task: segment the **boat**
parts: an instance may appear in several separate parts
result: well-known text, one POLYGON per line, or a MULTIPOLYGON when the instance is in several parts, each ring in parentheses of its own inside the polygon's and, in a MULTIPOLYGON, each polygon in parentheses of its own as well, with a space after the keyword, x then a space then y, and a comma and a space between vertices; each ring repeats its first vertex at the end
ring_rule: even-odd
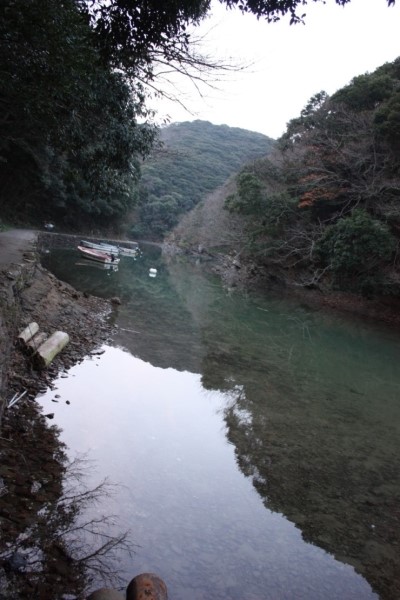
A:
POLYGON ((138 245, 132 248, 120 246, 109 244, 105 242, 93 242, 85 240, 81 240, 80 245, 89 248, 97 250, 104 251, 108 253, 110 252, 116 255, 135 257, 137 256, 139 249, 138 245))
POLYGON ((103 242, 96 243, 85 240, 81 240, 80 245, 81 246, 91 249, 97 250, 108 253, 112 253, 115 255, 119 255, 120 251, 119 247, 114 245, 103 242))
POLYGON ((107 252, 89 248, 81 246, 78 246, 77 248, 81 255, 87 258, 101 263, 108 264, 119 264, 120 259, 112 253, 107 252))
POLYGON ((135 257, 138 255, 139 249, 138 247, 134 248, 128 248, 121 246, 117 247, 119 248, 120 255, 125 256, 135 257))

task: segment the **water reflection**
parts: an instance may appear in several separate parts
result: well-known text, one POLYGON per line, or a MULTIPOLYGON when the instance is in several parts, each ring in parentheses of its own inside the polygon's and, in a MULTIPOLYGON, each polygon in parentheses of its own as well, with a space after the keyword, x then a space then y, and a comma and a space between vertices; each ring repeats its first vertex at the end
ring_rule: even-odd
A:
POLYGON ((75 266, 78 267, 82 267, 94 268, 107 271, 118 271, 118 264, 114 264, 110 263, 109 264, 105 263, 96 262, 92 260, 86 259, 82 259, 79 261, 75 262, 75 266))
POLYGON ((198 266, 179 260, 166 263, 154 253, 134 264, 124 262, 112 282, 89 278, 68 270, 65 260, 52 266, 56 273, 87 292, 121 296, 122 302, 114 316, 119 328, 115 343, 132 354, 109 348, 98 363, 87 361, 76 376, 59 383, 62 389, 79 403, 80 428, 70 422, 79 416, 65 408, 58 414, 70 447, 91 446, 106 473, 118 474, 130 491, 119 507, 135 528, 142 548, 136 564, 157 571, 171 583, 175 598, 240 598, 371 598, 373 594, 348 565, 364 576, 382 599, 399 598, 399 560, 395 553, 399 543, 398 510, 399 476, 396 461, 400 448, 398 395, 400 376, 396 368, 400 355, 397 337, 386 331, 319 315, 274 299, 230 296, 198 266), (250 481, 264 504, 264 508, 248 486, 250 481), (149 267, 157 268, 157 278, 148 278, 149 267), (247 478, 239 478, 236 464, 247 478))

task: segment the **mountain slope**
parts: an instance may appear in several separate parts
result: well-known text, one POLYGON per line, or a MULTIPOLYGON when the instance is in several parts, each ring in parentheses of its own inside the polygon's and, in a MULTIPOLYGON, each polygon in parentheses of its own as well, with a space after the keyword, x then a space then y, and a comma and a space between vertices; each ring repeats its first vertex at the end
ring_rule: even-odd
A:
POLYGON ((172 124, 161 129, 160 138, 163 145, 143 165, 138 220, 132 232, 138 237, 145 235, 161 236, 178 222, 179 215, 191 209, 208 194, 221 185, 245 164, 270 152, 274 144, 272 139, 262 134, 224 125, 216 126, 206 121, 196 121, 172 124))
POLYGON ((227 190, 217 197, 222 214, 217 213, 214 200, 209 198, 183 220, 174 232, 174 242, 196 249, 199 245, 213 254, 221 245, 225 232, 242 231, 225 252, 239 254, 280 279, 297 287, 312 288, 330 294, 340 291, 368 298, 384 298, 388 302, 400 301, 400 270, 398 258, 400 237, 400 57, 370 73, 355 77, 349 84, 330 97, 323 91, 312 97, 299 116, 289 122, 287 130, 269 155, 245 165, 227 190), (210 229, 195 225, 209 222, 210 229))

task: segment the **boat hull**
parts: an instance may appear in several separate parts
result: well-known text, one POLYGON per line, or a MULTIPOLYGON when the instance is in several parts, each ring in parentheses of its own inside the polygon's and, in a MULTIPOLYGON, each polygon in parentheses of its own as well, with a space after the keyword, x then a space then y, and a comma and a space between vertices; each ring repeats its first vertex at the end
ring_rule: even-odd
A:
POLYGON ((120 251, 118 247, 110 244, 102 243, 98 243, 92 242, 85 240, 81 240, 80 245, 82 247, 100 251, 101 252, 112 253, 116 255, 118 255, 120 251))
POLYGON ((84 247, 108 253, 112 253, 115 255, 119 255, 131 257, 136 257, 138 253, 138 246, 134 248, 129 248, 121 246, 117 246, 103 242, 98 243, 85 240, 81 240, 80 245, 84 247))
POLYGON ((119 264, 120 259, 113 254, 81 246, 78 246, 77 248, 81 255, 88 259, 99 262, 105 264, 119 264))

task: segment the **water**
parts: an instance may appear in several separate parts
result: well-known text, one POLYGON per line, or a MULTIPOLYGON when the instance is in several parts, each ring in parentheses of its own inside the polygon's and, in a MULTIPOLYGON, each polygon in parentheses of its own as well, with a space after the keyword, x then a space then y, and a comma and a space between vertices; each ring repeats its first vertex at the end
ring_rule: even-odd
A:
POLYGON ((133 559, 120 555, 120 569, 129 578, 143 571, 155 571, 166 581, 171 599, 297 599, 301 600, 400 598, 399 556, 399 430, 400 346, 398 333, 347 318, 331 317, 273 297, 227 293, 216 278, 206 274, 202 265, 180 259, 163 259, 156 249, 149 247, 138 261, 123 257, 117 272, 76 265, 74 251, 51 252, 44 262, 57 276, 84 291, 122 300, 112 317, 118 328, 112 345, 103 347, 103 355, 89 357, 56 382, 57 391, 49 391, 40 399, 46 410, 53 410, 71 455, 86 452, 98 467, 89 477, 94 484, 105 475, 120 485, 115 496, 106 500, 106 510, 119 516, 122 528, 129 529, 137 546, 133 559), (149 277, 150 266, 158 269, 156 278, 149 277), (55 393, 61 396, 57 405, 52 402, 55 393))

